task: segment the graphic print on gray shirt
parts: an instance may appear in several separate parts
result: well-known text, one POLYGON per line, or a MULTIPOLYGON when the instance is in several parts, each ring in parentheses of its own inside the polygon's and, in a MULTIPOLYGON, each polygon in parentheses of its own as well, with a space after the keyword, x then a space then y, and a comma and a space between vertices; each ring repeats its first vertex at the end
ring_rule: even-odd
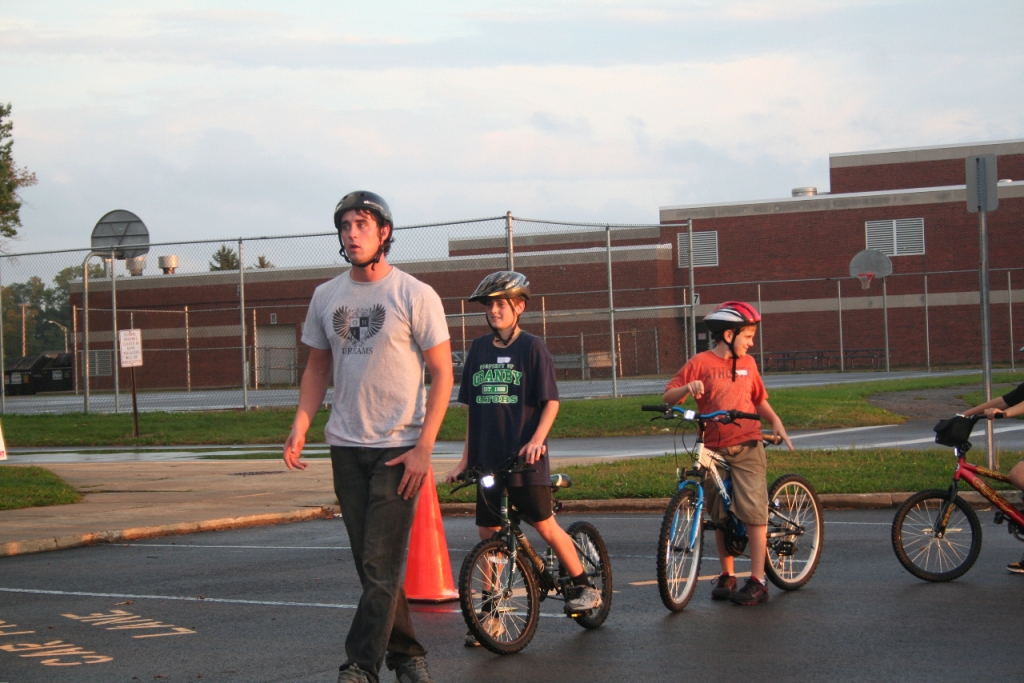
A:
POLYGON ((302 342, 313 348, 332 351, 334 391, 331 414, 325 429, 326 443, 335 446, 383 448, 414 445, 418 440, 425 410, 426 390, 422 383, 423 351, 450 339, 441 300, 430 286, 395 268, 383 279, 369 283, 353 281, 348 271, 317 287, 313 295, 303 329, 302 342))

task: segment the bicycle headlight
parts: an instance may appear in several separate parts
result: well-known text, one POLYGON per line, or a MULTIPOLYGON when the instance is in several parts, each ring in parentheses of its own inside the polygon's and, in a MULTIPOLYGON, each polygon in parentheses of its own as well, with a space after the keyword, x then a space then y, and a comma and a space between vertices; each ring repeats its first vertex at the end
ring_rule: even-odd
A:
POLYGON ((488 474, 481 477, 480 482, 483 487, 488 488, 493 487, 495 483, 495 479, 493 475, 488 474))
POLYGON ((683 412, 683 417, 685 420, 692 421, 696 419, 697 415, 696 411, 692 410, 687 410, 683 412))

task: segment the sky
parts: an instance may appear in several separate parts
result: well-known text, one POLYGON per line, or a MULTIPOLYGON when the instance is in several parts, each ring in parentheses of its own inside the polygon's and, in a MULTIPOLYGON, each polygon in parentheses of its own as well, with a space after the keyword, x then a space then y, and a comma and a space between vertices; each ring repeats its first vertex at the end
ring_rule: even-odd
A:
POLYGON ((945 1, 821 0, 598 1, 594 0, 269 2, 0 1, 0 102, 12 103, 16 162, 36 173, 39 185, 23 190, 22 233, 7 249, 16 252, 86 247, 95 222, 110 209, 128 209, 143 218, 154 242, 330 232, 334 205, 349 190, 371 189, 388 199, 399 225, 503 215, 574 221, 657 223, 659 206, 787 197, 793 187, 810 185, 828 191, 828 153, 1024 138, 1024 58, 1020 38, 1024 6, 1020 0, 945 1))

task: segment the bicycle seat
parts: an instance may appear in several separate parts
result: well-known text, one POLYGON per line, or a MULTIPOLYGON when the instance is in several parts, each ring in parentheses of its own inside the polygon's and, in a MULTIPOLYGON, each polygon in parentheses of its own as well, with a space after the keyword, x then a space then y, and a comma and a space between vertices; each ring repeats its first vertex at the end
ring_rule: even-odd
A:
POLYGON ((571 478, 566 475, 562 474, 550 474, 551 487, 554 489, 568 488, 572 486, 571 478))

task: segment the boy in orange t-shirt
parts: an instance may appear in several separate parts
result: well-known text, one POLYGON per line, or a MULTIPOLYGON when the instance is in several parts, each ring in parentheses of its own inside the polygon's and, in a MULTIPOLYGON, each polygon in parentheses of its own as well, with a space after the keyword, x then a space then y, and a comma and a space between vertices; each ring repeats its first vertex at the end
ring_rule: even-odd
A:
MULTIPOLYGON (((773 436, 781 438, 792 451, 793 447, 781 421, 767 401, 768 395, 754 361, 747 353, 753 343, 760 317, 756 309, 743 302, 729 301, 718 306, 703 319, 716 344, 713 349, 693 356, 667 384, 663 399, 669 406, 680 403, 693 394, 701 413, 705 414, 719 410, 735 410, 759 415, 771 424, 773 436)), ((726 549, 724 531, 716 529, 716 544, 722 572, 712 592, 713 600, 728 600, 741 605, 752 605, 767 601, 769 596, 764 574, 767 523, 766 456, 761 439, 761 424, 753 420, 740 419, 730 424, 711 423, 705 431, 705 446, 723 456, 731 467, 732 489, 732 511, 746 525, 751 563, 751 578, 737 592, 733 558, 726 549)), ((729 517, 714 485, 705 486, 707 508, 714 522, 725 522, 729 517)))

